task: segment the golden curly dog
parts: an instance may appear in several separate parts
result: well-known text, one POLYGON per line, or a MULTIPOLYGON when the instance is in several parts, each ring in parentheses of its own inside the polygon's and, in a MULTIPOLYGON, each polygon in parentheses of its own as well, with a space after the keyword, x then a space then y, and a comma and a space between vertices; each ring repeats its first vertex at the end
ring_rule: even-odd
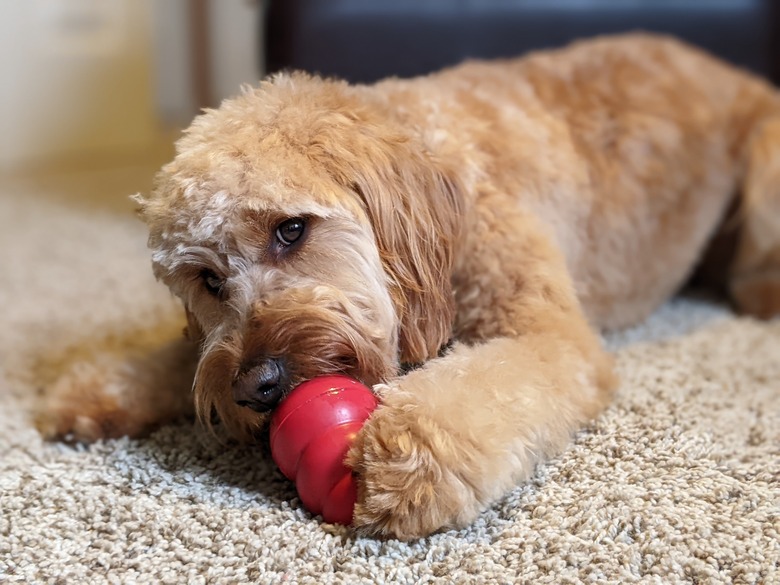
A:
POLYGON ((214 413, 235 436, 250 440, 262 430, 269 410, 300 380, 341 371, 375 387, 383 402, 359 435, 347 459, 360 483, 354 524, 363 532, 411 538, 470 523, 485 508, 531 474, 537 463, 563 450, 573 433, 606 406, 618 383, 597 331, 639 322, 687 281, 722 225, 736 246, 713 264, 741 311, 764 317, 780 313, 780 93, 765 82, 671 39, 633 34, 593 40, 515 60, 467 63, 426 77, 358 86, 298 73, 277 75, 196 119, 178 145, 178 156, 160 172, 155 193, 138 201, 149 228, 155 274, 184 302, 190 339, 132 367, 109 359, 75 369, 52 386, 38 424, 46 436, 85 439, 140 433, 194 409, 208 425, 214 413), (192 387, 187 365, 196 345, 200 355, 192 387))

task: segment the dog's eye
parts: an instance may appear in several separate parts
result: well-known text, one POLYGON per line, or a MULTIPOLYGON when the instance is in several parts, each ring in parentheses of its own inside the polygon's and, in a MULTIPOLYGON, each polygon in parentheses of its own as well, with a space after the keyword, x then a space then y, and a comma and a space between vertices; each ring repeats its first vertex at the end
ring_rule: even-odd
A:
POLYGON ((287 246, 291 245, 300 239, 304 232, 305 228, 305 221, 301 218, 294 218, 283 221, 277 228, 276 233, 277 240, 283 245, 287 246))
POLYGON ((219 277, 211 270, 206 269, 201 272, 201 279, 207 291, 212 295, 217 297, 221 295, 224 284, 224 280, 219 277))

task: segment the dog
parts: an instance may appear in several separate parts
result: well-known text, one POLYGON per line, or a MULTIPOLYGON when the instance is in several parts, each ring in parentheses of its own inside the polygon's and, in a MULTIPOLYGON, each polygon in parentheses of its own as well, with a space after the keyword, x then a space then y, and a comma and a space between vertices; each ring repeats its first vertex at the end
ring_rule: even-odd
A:
POLYGON ((148 226, 154 273, 184 303, 188 337, 133 367, 109 360, 76 368, 50 387, 38 420, 44 436, 85 440, 143 433, 169 420, 195 412, 208 426, 215 417, 234 437, 251 441, 262 435, 269 412, 299 382, 319 375, 342 372, 373 387, 382 402, 356 438, 347 458, 359 485, 353 525, 363 533, 410 539, 469 524, 488 506, 532 474, 537 464, 563 451, 576 431, 607 407, 619 383, 599 331, 625 327, 642 320, 707 264, 742 313, 768 318, 780 312, 780 94, 771 84, 671 38, 634 34, 590 40, 512 60, 473 61, 423 77, 357 85, 296 72, 277 74, 197 117, 178 143, 176 158, 160 171, 152 195, 138 197, 139 213, 148 226), (704 262, 715 241, 732 242, 714 262, 704 262))

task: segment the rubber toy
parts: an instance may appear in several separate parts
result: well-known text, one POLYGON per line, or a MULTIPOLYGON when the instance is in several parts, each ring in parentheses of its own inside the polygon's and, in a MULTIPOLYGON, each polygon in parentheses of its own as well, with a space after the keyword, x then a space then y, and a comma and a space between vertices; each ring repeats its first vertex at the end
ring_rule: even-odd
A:
POLYGON ((356 485, 352 472, 343 461, 356 435, 379 403, 371 390, 354 379, 340 375, 314 378, 299 385, 280 403, 272 416, 270 428, 270 446, 273 459, 285 477, 294 482, 303 505, 314 514, 320 514, 327 523, 351 524, 357 495, 356 485))

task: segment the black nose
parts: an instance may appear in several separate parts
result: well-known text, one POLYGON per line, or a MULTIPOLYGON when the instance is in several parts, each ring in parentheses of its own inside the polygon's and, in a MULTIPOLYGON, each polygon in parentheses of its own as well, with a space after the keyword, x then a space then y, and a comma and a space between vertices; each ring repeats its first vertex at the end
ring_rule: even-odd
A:
POLYGON ((281 399, 283 392, 283 369, 278 360, 272 359, 262 359, 252 361, 240 370, 238 376, 233 383, 232 389, 235 402, 240 406, 248 407, 257 412, 267 412, 273 409, 281 399))

